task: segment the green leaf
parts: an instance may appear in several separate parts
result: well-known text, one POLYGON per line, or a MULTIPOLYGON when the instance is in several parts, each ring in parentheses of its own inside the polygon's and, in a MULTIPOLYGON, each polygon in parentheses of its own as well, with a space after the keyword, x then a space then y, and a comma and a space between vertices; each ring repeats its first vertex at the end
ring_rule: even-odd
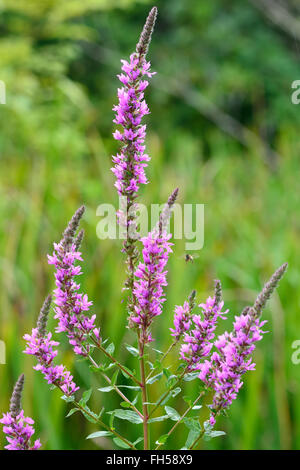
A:
POLYGON ((106 352, 111 355, 114 353, 115 349, 114 343, 112 343, 114 342, 110 343, 108 347, 106 348, 106 352))
POLYGON ((164 444, 167 440, 169 436, 167 435, 169 434, 163 434, 165 435, 161 435, 155 443, 158 445, 160 445, 164 444))
POLYGON ((185 396, 184 395, 183 400, 188 404, 189 408, 192 404, 192 399, 187 396, 185 396))
POLYGON ((153 368, 156 369, 161 369, 162 367, 161 361, 158 359, 156 359, 153 364, 153 368))
POLYGON ((114 429, 114 420, 115 416, 112 412, 109 420, 109 427, 112 429, 114 429))
POLYGON ((227 434, 223 431, 213 431, 212 430, 211 435, 212 438, 217 437, 222 435, 226 435, 227 434))
POLYGON ((177 396, 181 391, 181 388, 179 387, 175 388, 174 390, 170 391, 171 395, 173 398, 177 396))
POLYGON ((90 370, 92 370, 94 372, 100 372, 101 370, 101 368, 97 366, 91 365, 89 365, 90 370))
POLYGON ((172 388, 176 383, 178 380, 177 376, 173 375, 171 375, 168 379, 166 384, 168 388, 172 388))
POLYGON ((152 349, 160 355, 161 355, 165 354, 161 351, 157 349, 153 348, 152 349))
POLYGON ((197 433, 197 432, 200 433, 201 431, 201 426, 198 420, 194 418, 188 417, 190 418, 184 418, 183 421, 187 428, 197 433))
POLYGON ((115 388, 112 386, 108 386, 106 387, 98 388, 98 392, 99 391, 106 393, 111 391, 115 388))
POLYGON ((122 405, 122 408, 130 408, 131 406, 131 404, 125 401, 122 401, 120 404, 121 407, 122 405))
POLYGON ((209 441, 211 439, 219 436, 227 434, 225 432, 221 431, 220 431, 209 430, 204 433, 204 439, 205 441, 209 441))
POLYGON ((200 434, 200 432, 195 432, 197 431, 190 430, 185 444, 184 448, 188 449, 199 436, 200 434))
POLYGON ((195 380, 199 375, 199 372, 193 372, 186 374, 183 379, 188 382, 189 381, 195 380))
POLYGON ((184 371, 182 370, 186 368, 186 363, 180 363, 176 370, 177 372, 184 371))
POLYGON ((163 373, 168 380, 171 375, 171 372, 166 368, 163 368, 163 373))
POLYGON ((163 376, 163 372, 160 373, 148 379, 146 383, 148 384, 152 384, 157 381, 161 379, 163 376))
POLYGON ((79 403, 81 405, 85 405, 88 401, 90 398, 92 393, 92 389, 91 389, 84 391, 84 392, 81 399, 79 403))
MULTIPOLYGON (((124 370, 129 372, 128 373, 134 376, 135 376, 136 372, 135 370, 131 370, 128 368, 124 366, 122 366, 124 370)), ((129 378, 131 376, 129 375, 125 372, 122 370, 121 371, 122 373, 125 378, 129 378)))
POLYGON ((138 400, 139 397, 138 393, 134 399, 133 399, 131 403, 133 404, 131 405, 136 405, 136 404, 138 400))
POLYGON ((62 397, 61 395, 61 399, 67 402, 67 403, 71 403, 75 401, 75 399, 74 395, 70 396, 63 395, 62 397))
POLYGON ((127 350, 131 353, 129 354, 131 354, 136 357, 139 356, 139 352, 137 348, 134 347, 127 344, 128 345, 125 345, 127 350))
POLYGON ((111 412, 108 412, 108 414, 112 414, 116 417, 120 419, 126 420, 131 422, 132 423, 139 424, 143 423, 143 419, 134 411, 130 410, 119 409, 117 409, 111 412))
POLYGON ((98 431, 96 432, 95 432, 87 436, 86 439, 91 439, 101 437, 110 436, 113 434, 109 431, 98 431))
POLYGON ((172 419, 174 421, 178 421, 181 417, 177 411, 173 408, 169 406, 165 406, 165 410, 171 420, 172 419))
POLYGON ((72 408, 66 416, 66 417, 70 417, 72 415, 76 412, 80 410, 77 408, 72 408))
POLYGON ((154 418, 148 420, 148 423, 156 422, 160 422, 165 420, 170 418, 169 417, 168 415, 167 415, 163 415, 165 416, 162 416, 154 418))
POLYGON ((184 418, 184 423, 189 430, 190 430, 185 444, 185 448, 189 448, 193 443, 199 436, 201 432, 201 426, 198 420, 193 418, 184 418))
POLYGON ((114 443, 118 446, 125 449, 129 449, 130 447, 130 446, 117 437, 113 439, 114 443))
POLYGON ((114 373, 111 379, 112 385, 116 385, 114 384, 116 383, 119 372, 119 369, 117 369, 114 373))
POLYGON ((213 428, 209 421, 210 420, 208 420, 204 422, 204 427, 205 431, 211 431, 213 428))
POLYGON ((139 391, 141 391, 141 388, 138 386, 121 385, 117 385, 118 388, 123 388, 139 391))
POLYGON ((92 423, 97 423, 98 421, 98 416, 94 413, 89 410, 89 414, 86 412, 82 410, 81 411, 81 412, 88 421, 92 423))
POLYGON ((139 437, 136 441, 134 441, 133 445, 136 446, 136 444, 137 444, 145 439, 143 437, 139 437))
MULTIPOLYGON (((168 394, 161 403, 161 405, 164 405, 168 402, 172 395, 171 396, 171 392, 168 393, 168 394)), ((156 404, 157 406, 159 399, 160 401, 161 397, 157 400, 156 404)))

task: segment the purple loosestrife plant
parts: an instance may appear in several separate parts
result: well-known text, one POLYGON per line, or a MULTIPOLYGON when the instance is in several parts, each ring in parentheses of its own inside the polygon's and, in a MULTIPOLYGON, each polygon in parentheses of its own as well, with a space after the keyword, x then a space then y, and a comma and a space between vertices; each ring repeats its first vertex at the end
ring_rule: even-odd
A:
POLYGON ((81 252, 78 250, 83 237, 83 230, 75 238, 75 234, 85 209, 83 205, 75 213, 64 233, 62 239, 59 244, 54 243, 54 252, 52 256, 48 255, 48 263, 54 265, 56 269, 55 276, 56 288, 54 291, 55 313, 55 317, 58 321, 57 332, 66 332, 70 343, 76 355, 87 356, 90 351, 89 336, 93 334, 100 341, 99 330, 94 323, 96 315, 89 317, 84 312, 88 312, 92 302, 88 301, 88 295, 79 293, 80 285, 76 281, 77 276, 82 274, 81 267, 75 263, 78 261, 82 261, 81 252))
POLYGON ((41 447, 41 443, 39 439, 35 440, 33 444, 31 443, 31 439, 35 432, 33 427, 34 421, 30 418, 24 416, 24 412, 21 408, 21 398, 24 385, 24 373, 19 378, 15 385, 11 399, 9 412, 5 413, 0 421, 3 425, 3 431, 9 444, 4 447, 8 450, 36 450, 41 447))
POLYGON ((243 384, 241 377, 248 371, 255 369, 255 364, 252 359, 251 356, 255 348, 255 343, 261 340, 265 332, 261 329, 267 321, 260 321, 262 310, 287 268, 287 264, 283 264, 273 275, 270 280, 265 286, 262 292, 257 298, 253 307, 246 307, 240 316, 235 316, 235 321, 233 324, 233 329, 231 333, 226 332, 218 337, 214 343, 216 350, 211 354, 210 359, 201 364, 199 378, 209 387, 214 390, 213 403, 210 407, 212 411, 209 424, 214 425, 216 415, 230 406, 243 384))
POLYGON ((213 345, 212 340, 215 337, 214 332, 216 328, 218 319, 225 319, 225 314, 229 311, 222 312, 222 308, 225 302, 216 303, 215 298, 210 297, 205 301, 207 302, 198 304, 202 311, 200 315, 192 315, 192 325, 189 333, 185 333, 184 339, 184 343, 181 347, 180 354, 181 357, 188 365, 189 370, 197 370, 200 366, 200 361, 205 357, 209 356, 213 345))
POLYGON ((184 306, 176 306, 175 308, 174 319, 174 328, 170 328, 171 334, 175 339, 177 341, 183 336, 185 332, 189 331, 191 326, 191 320, 190 307, 189 302, 185 301, 183 305, 184 306))
POLYGON ((145 171, 149 157, 145 152, 146 124, 142 124, 142 118, 150 112, 144 98, 144 92, 149 83, 145 78, 151 78, 156 72, 150 72, 150 62, 146 61, 146 57, 157 15, 157 8, 153 7, 148 16, 135 51, 130 57, 129 61, 122 60, 122 72, 118 77, 123 86, 118 90, 118 104, 112 108, 116 112, 114 121, 122 130, 117 129, 113 134, 114 138, 121 143, 121 149, 113 159, 114 166, 112 170, 116 177, 115 185, 119 195, 125 197, 125 207, 119 214, 119 223, 125 227, 127 236, 122 249, 127 254, 127 279, 124 286, 129 290, 128 304, 129 314, 135 314, 134 273, 139 257, 139 252, 135 244, 135 207, 134 202, 137 198, 140 185, 148 183, 145 171))
POLYGON ((140 331, 140 340, 143 345, 153 341, 149 328, 154 318, 162 313, 162 305, 165 300, 165 295, 163 289, 167 285, 167 281, 166 277, 167 273, 165 269, 171 249, 171 244, 169 241, 171 235, 164 232, 157 234, 152 232, 141 240, 143 244, 143 261, 138 266, 135 273, 134 293, 136 298, 135 315, 130 320, 137 324, 140 331))
POLYGON ((161 215, 157 227, 145 237, 141 239, 143 246, 142 252, 143 262, 140 262, 134 274, 135 278, 133 289, 133 293, 136 300, 135 305, 135 310, 129 320, 129 326, 137 325, 139 332, 139 342, 143 351, 145 345, 153 340, 149 329, 154 317, 159 316, 162 312, 162 305, 165 300, 165 296, 163 288, 167 285, 167 272, 165 269, 170 253, 172 252, 170 239, 172 235, 167 233, 166 228, 171 214, 171 210, 176 200, 178 193, 178 188, 176 188, 169 198, 161 215))
MULTIPOLYGON (((220 281, 215 281, 214 294, 203 303, 197 303, 195 290, 174 309, 173 325, 167 330, 171 343, 164 353, 152 347, 155 340, 154 328, 160 321, 159 316, 168 314, 165 307, 167 280, 167 262, 173 250, 168 225, 179 189, 173 191, 160 215, 158 223, 147 236, 139 240, 133 237, 131 229, 136 227, 135 203, 140 185, 147 183, 145 168, 150 159, 145 153, 145 126, 141 119, 150 112, 143 96, 152 73, 146 57, 158 10, 154 7, 150 12, 136 48, 128 61, 123 61, 122 72, 119 76, 122 86, 118 91, 119 103, 113 108, 116 113, 114 123, 120 127, 113 135, 122 144, 119 153, 113 157, 117 192, 126 199, 125 208, 118 221, 126 227, 127 237, 122 248, 127 257, 127 279, 125 285, 128 295, 127 312, 124 308, 124 327, 127 315, 132 344, 118 345, 122 355, 124 345, 139 366, 140 372, 129 369, 114 355, 115 345, 100 335, 100 328, 96 326, 96 314, 89 313, 92 304, 86 293, 81 293, 78 278, 82 273, 80 264, 83 260, 80 249, 84 232, 78 228, 84 213, 84 205, 78 209, 67 226, 59 243, 54 244, 54 253, 48 256, 48 263, 55 266, 55 287, 53 292, 54 316, 58 322, 56 333, 65 334, 76 357, 87 362, 91 370, 104 381, 104 386, 95 391, 95 402, 99 397, 99 392, 118 394, 121 406, 112 410, 93 411, 87 405, 93 389, 85 390, 78 401, 79 388, 70 372, 62 365, 55 365, 59 344, 46 329, 53 296, 47 296, 40 312, 37 323, 31 334, 25 334, 26 354, 35 356, 37 363, 34 369, 41 371, 48 383, 61 391, 63 399, 72 406, 68 416, 78 411, 97 428, 88 438, 111 437, 115 446, 135 450, 141 446, 145 449, 167 447, 169 438, 180 426, 186 426, 188 433, 180 448, 195 449, 203 436, 207 439, 225 433, 213 430, 218 415, 228 409, 243 384, 241 376, 255 368, 252 356, 257 342, 263 338, 265 320, 261 319, 262 310, 287 268, 286 263, 276 271, 257 298, 253 306, 246 307, 240 315, 236 315, 232 331, 216 335, 216 330, 229 312, 224 306, 220 281), (137 440, 133 442, 119 432, 119 420, 124 420, 132 424, 139 432, 137 440), (174 421, 167 434, 157 435, 148 431, 156 421, 174 421), (213 395, 208 406, 207 416, 202 427, 197 413, 204 395, 213 395), (183 392, 186 408, 181 415, 170 404, 183 392), (186 381, 194 381, 193 396, 187 396, 183 388, 186 381), (155 383, 155 394, 150 386, 155 383), (138 392, 133 399, 131 392, 138 392)), ((20 406, 20 397, 23 381, 22 375, 14 390, 10 410, 1 420, 9 443, 8 448, 36 449, 41 445, 38 439, 32 446, 30 439, 33 433, 32 420, 25 418, 20 406)))
POLYGON ((66 396, 71 396, 79 389, 73 381, 73 377, 67 369, 62 365, 54 365, 53 361, 57 355, 58 351, 54 348, 60 344, 56 341, 52 340, 52 332, 46 333, 47 320, 51 304, 51 296, 48 296, 45 301, 41 309, 37 323, 37 327, 33 329, 31 335, 25 333, 24 338, 26 342, 26 348, 24 353, 35 356, 38 362, 34 369, 42 372, 42 373, 49 384, 54 385, 60 388, 66 396))
POLYGON ((115 185, 120 196, 127 196, 129 206, 136 197, 140 184, 145 184, 148 182, 144 170, 150 158, 145 152, 145 147, 144 143, 146 132, 146 125, 141 124, 143 117, 149 113, 149 109, 144 99, 144 92, 149 83, 144 77, 151 78, 156 72, 150 72, 150 62, 146 62, 146 56, 157 14, 157 10, 154 6, 148 17, 135 52, 131 54, 129 61, 122 60, 122 73, 118 77, 123 86, 118 91, 118 95, 119 103, 112 108, 116 112, 115 118, 113 122, 121 126, 122 131, 116 130, 113 134, 114 138, 122 143, 121 152, 112 158, 115 165, 112 170, 116 177, 116 181, 115 185))

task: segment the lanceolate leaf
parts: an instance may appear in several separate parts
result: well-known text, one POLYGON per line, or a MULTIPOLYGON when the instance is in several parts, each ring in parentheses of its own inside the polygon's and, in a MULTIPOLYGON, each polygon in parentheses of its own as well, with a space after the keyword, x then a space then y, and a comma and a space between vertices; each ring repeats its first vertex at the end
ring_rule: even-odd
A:
POLYGON ((108 347, 106 349, 107 353, 111 355, 114 353, 115 349, 114 343, 110 343, 108 347))
POLYGON ((92 439, 102 437, 111 436, 112 434, 111 432, 107 431, 99 431, 95 432, 87 436, 86 439, 92 439))
POLYGON ((76 412, 80 410, 77 408, 72 408, 66 416, 66 417, 70 417, 72 415, 76 412))
POLYGON ((201 426, 198 420, 194 418, 184 418, 183 421, 185 425, 186 425, 188 429, 193 430, 196 432, 201 431, 201 426))
POLYGON ((222 435, 225 435, 226 433, 222 431, 219 431, 209 430, 204 433, 204 440, 208 441, 213 438, 218 437, 222 435))
POLYGON ((132 346, 128 345, 126 345, 126 348, 130 353, 131 354, 136 357, 139 356, 139 352, 138 349, 132 346))
POLYGON ((114 373, 111 380, 113 386, 114 384, 115 386, 115 382, 116 383, 119 372, 119 369, 117 369, 114 373))
POLYGON ((109 414, 111 414, 120 419, 126 420, 131 422, 135 424, 139 424, 143 423, 143 421, 141 417, 134 411, 131 410, 117 409, 113 411, 108 413, 109 414))
POLYGON ((164 420, 169 419, 169 416, 168 415, 164 415, 159 417, 149 419, 148 422, 149 423, 157 422, 166 421, 164 420))
POLYGON ((113 439, 114 443, 118 446, 125 449, 129 449, 130 447, 130 446, 117 437, 113 439))
POLYGON ((98 388, 99 391, 106 393, 111 391, 115 388, 112 386, 108 386, 106 387, 98 388))
POLYGON ((87 403, 90 398, 92 393, 92 389, 88 389, 90 390, 86 390, 83 394, 81 399, 79 403, 81 404, 79 405, 83 405, 87 403))
POLYGON ((178 412, 173 408, 169 406, 165 406, 165 410, 171 420, 172 419, 174 421, 178 421, 180 418, 180 416, 178 412))
POLYGON ((160 373, 152 377, 147 380, 147 384, 152 384, 157 381, 161 378, 163 377, 163 372, 160 373))
POLYGON ((194 380, 199 377, 199 372, 193 373, 195 372, 193 372, 186 374, 184 377, 184 381, 190 381, 194 380))
POLYGON ((184 449, 188 449, 199 436, 200 434, 200 432, 195 432, 197 431, 190 430, 190 431, 187 438, 184 449))
POLYGON ((160 436, 156 442, 157 445, 161 445, 165 443, 167 440, 169 436, 167 435, 169 434, 165 434, 161 436, 160 436))

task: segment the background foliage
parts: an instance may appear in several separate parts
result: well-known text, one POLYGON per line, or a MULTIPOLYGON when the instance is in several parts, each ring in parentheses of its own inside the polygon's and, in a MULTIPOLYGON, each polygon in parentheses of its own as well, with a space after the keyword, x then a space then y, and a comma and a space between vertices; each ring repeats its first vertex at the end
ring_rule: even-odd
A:
MULTIPOLYGON (((186 265, 183 259, 184 243, 177 242, 170 263, 168 298, 163 315, 156 322, 155 334, 160 349, 165 349, 170 343, 169 329, 174 305, 182 303, 192 288, 197 288, 199 301, 212 292, 213 278, 222 279, 225 300, 231 312, 227 322, 228 329, 235 314, 253 299, 265 280, 284 260, 290 263, 288 273, 265 314, 270 330, 256 352, 257 371, 248 374, 238 400, 232 406, 229 419, 220 420, 218 428, 226 431, 227 435, 202 444, 203 448, 248 449, 300 448, 300 367, 291 362, 292 343, 300 337, 299 292, 299 167, 299 107, 291 103, 291 83, 299 77, 300 38, 299 7, 296 1, 263 0, 263 8, 255 1, 222 0, 206 1, 161 0, 157 2, 159 17, 150 52, 153 69, 158 71, 147 91, 147 97, 152 113, 148 120, 148 149, 152 159, 148 173, 151 183, 141 191, 144 201, 162 203, 174 187, 180 186, 180 203, 205 203, 205 244, 194 263, 186 265), (274 11, 283 9, 283 21, 274 21, 274 11)), ((0 5, 0 79, 6 83, 7 104, 0 107, 0 337, 7 346, 7 365, 0 365, 0 411, 6 411, 13 384, 20 373, 26 372, 24 403, 25 412, 36 420, 37 433, 47 449, 110 448, 110 442, 104 439, 93 442, 84 439, 95 427, 76 414, 66 420, 67 406, 55 391, 51 393, 44 379, 32 370, 33 359, 22 354, 24 333, 31 330, 44 297, 53 287, 53 273, 45 259, 75 209, 82 203, 86 203, 83 286, 92 300, 104 335, 119 344, 125 332, 124 342, 132 341, 131 333, 125 330, 126 316, 121 289, 124 273, 120 266, 121 258, 119 241, 99 241, 96 236, 96 207, 103 202, 118 204, 110 167, 116 145, 112 138, 112 106, 115 102, 120 58, 129 56, 152 2, 128 0, 42 0, 3 0, 0 5)), ((62 341, 62 358, 83 388, 102 383, 82 362, 75 362, 67 344, 62 341)), ((91 398, 96 408, 118 406, 119 399, 95 392, 91 398)), ((161 435, 171 426, 165 422, 154 424, 161 435)), ((179 431, 170 444, 173 449, 181 445, 179 431)), ((130 364, 128 353, 122 345, 118 352, 130 364)), ((171 405, 183 411, 184 403, 175 399, 171 405)), ((139 427, 133 425, 131 439, 138 437, 139 427)), ((197 393, 190 384, 187 393, 197 393)))

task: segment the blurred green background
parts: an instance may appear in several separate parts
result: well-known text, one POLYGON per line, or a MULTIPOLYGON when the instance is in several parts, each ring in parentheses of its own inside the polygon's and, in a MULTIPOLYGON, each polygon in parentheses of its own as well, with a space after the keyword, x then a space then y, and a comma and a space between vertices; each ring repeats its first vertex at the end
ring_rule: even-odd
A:
MULTIPOLYGON (((292 362, 292 342, 300 338, 299 289, 300 230, 299 207, 300 107, 291 103, 291 83, 300 77, 300 10, 298 1, 252 1, 224 0, 204 1, 163 0, 157 2, 159 16, 149 56, 157 73, 146 92, 151 114, 146 120, 148 125, 147 146, 152 159, 147 172, 151 184, 141 189, 141 199, 148 204, 164 202, 173 188, 180 186, 180 203, 205 203, 205 244, 194 263, 184 264, 184 241, 177 241, 169 265, 169 286, 163 315, 155 322, 154 333, 159 349, 166 349, 170 343, 169 327, 172 320, 174 305, 182 303, 193 288, 197 289, 199 302, 212 292, 214 278, 222 279, 226 304, 230 311, 225 327, 230 328, 234 315, 253 300, 263 284, 279 265, 288 260, 289 270, 265 313, 269 331, 255 353, 256 371, 246 374, 244 386, 226 419, 220 418, 217 428, 226 431, 226 435, 200 445, 206 449, 300 449, 300 366, 292 362)), ((24 355, 22 335, 34 326, 43 298, 53 287, 53 269, 47 265, 46 254, 51 251, 53 241, 58 241, 66 223, 79 205, 86 204, 83 289, 88 292, 104 336, 108 336, 117 344, 133 341, 135 337, 126 329, 126 313, 121 288, 124 276, 120 241, 100 240, 96 237, 96 207, 103 202, 117 204, 113 175, 109 170, 117 144, 112 138, 112 122, 121 58, 127 58, 134 48, 152 2, 128 0, 3 0, 0 4, 0 79, 6 83, 6 105, 0 105, 0 338, 6 343, 6 365, 0 365, 0 412, 6 411, 13 385, 21 371, 27 376, 23 402, 25 413, 35 419, 37 433, 46 449, 111 449, 111 443, 106 438, 95 443, 84 438, 97 429, 77 414, 65 419, 68 407, 56 391, 51 391, 42 376, 32 370, 33 358, 24 355)), ((75 362, 67 343, 62 338, 61 360, 71 369, 82 389, 104 383, 101 378, 93 376, 84 362, 75 362)), ((118 407, 119 397, 94 391, 91 401, 95 409, 118 407)), ((177 448, 183 445, 182 436, 189 431, 179 429, 168 447, 177 448)), ((170 427, 170 422, 153 424, 152 436, 165 433, 170 427)), ((132 361, 123 345, 116 352, 130 365, 132 361)), ((168 404, 184 411, 184 401, 175 399, 168 404)), ((129 439, 139 436, 139 427, 132 424, 129 439)), ((126 422, 119 421, 121 432, 129 432, 126 422)), ((198 393, 192 381, 186 393, 198 393)), ((0 448, 5 444, 0 433, 0 448)))

